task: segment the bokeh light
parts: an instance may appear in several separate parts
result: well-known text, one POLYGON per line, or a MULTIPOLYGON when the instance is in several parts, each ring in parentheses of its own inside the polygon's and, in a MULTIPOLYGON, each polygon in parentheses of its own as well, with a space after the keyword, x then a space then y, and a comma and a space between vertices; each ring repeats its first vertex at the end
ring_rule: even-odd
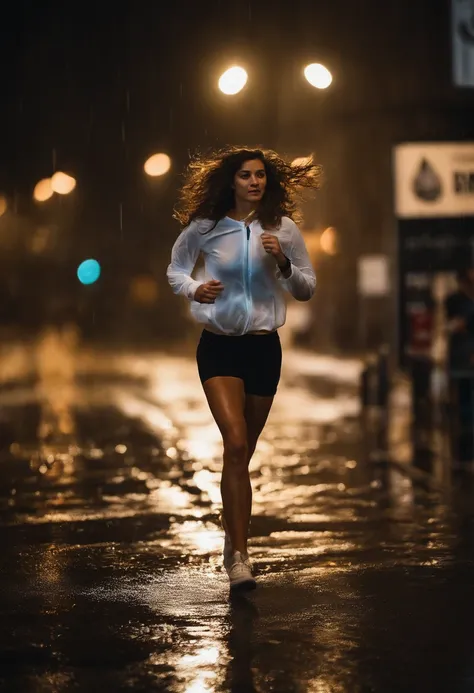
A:
POLYGON ((219 79, 218 85, 220 90, 227 95, 235 95, 243 89, 247 82, 248 76, 246 71, 241 67, 237 66, 233 66, 223 73, 219 79))
POLYGON ((51 186, 53 191, 57 193, 62 195, 66 195, 72 192, 76 186, 76 180, 72 177, 63 172, 59 171, 52 176, 51 181, 51 186))
POLYGON ((130 293, 133 301, 140 304, 147 305, 151 305, 156 302, 158 295, 158 288, 156 279, 154 277, 146 275, 139 275, 132 280, 130 287, 130 293))
POLYGON ((7 208, 7 202, 6 198, 2 195, 0 195, 0 216, 1 216, 6 212, 7 208))
POLYGON ((31 237, 29 241, 29 246, 31 251, 35 254, 40 254, 44 252, 47 248, 50 243, 51 239, 52 233, 50 228, 46 226, 41 226, 36 229, 34 233, 31 237))
POLYGON ((98 280, 100 276, 101 272, 100 264, 97 260, 93 259, 85 259, 79 266, 77 270, 77 274, 79 281, 83 284, 87 285, 92 284, 98 280))
POLYGON ((171 159, 167 154, 163 153, 159 153, 152 156, 145 162, 144 167, 145 172, 150 176, 160 176, 166 174, 170 170, 171 164, 171 159))
POLYGON ((319 252, 321 248, 320 241, 321 235, 313 230, 309 230, 305 231, 302 231, 303 239, 304 237, 306 247, 312 261, 316 262, 319 252))
POLYGON ((304 75, 309 83, 316 88, 321 89, 326 89, 332 82, 332 76, 329 70, 321 64, 313 63, 314 64, 307 65, 304 71, 304 75))
POLYGON ((39 181, 34 189, 33 196, 35 200, 39 202, 43 202, 49 199, 53 196, 54 192, 52 186, 52 182, 50 178, 46 178, 39 181))
POLYGON ((320 244, 321 250, 329 255, 335 255, 337 252, 337 230, 333 227, 327 227, 320 237, 320 244))

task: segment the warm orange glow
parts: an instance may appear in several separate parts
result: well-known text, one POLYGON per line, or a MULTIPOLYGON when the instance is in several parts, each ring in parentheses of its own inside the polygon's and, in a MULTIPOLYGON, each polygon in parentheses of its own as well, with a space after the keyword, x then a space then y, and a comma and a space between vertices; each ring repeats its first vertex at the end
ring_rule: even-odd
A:
POLYGON ((53 196, 54 192, 52 186, 52 182, 50 178, 40 180, 34 188, 33 196, 35 200, 39 202, 43 202, 49 199, 53 196))
POLYGON ((144 169, 147 174, 151 176, 160 176, 166 174, 170 170, 171 164, 171 159, 167 154, 159 153, 152 156, 145 162, 144 169))
POLYGON ((33 235, 30 240, 30 246, 32 253, 39 254, 45 251, 51 239, 51 230, 47 227, 38 227, 33 235))
POLYGON ((64 195, 68 194, 73 191, 76 186, 76 182, 74 178, 61 171, 58 171, 52 176, 51 181, 51 186, 53 191, 59 194, 64 195))
POLYGON ((5 197, 1 195, 0 196, 0 216, 1 216, 6 212, 7 208, 7 202, 5 197))
POLYGON ((241 91, 247 83, 248 77, 247 72, 242 67, 234 66, 224 72, 221 76, 218 83, 219 88, 225 95, 234 95, 241 91))
POLYGON ((332 82, 332 76, 329 70, 324 66, 318 63, 314 63, 307 66, 304 71, 304 75, 309 83, 316 88, 321 89, 326 89, 332 82))
POLYGON ((303 166, 311 163, 312 159, 311 155, 308 156, 300 157, 295 158, 291 163, 292 166, 303 166))
POLYGON ((305 243, 307 249, 311 259, 314 262, 321 247, 320 242, 320 235, 313 231, 303 231, 302 233, 305 243))
POLYGON ((337 230, 333 227, 328 227, 322 234, 320 238, 320 246, 323 251, 324 252, 330 255, 335 255, 337 252, 337 230))
POLYGON ((153 277, 145 275, 141 275, 134 278, 132 281, 130 288, 131 294, 134 301, 146 305, 150 305, 157 301, 158 295, 158 288, 156 280, 153 277))

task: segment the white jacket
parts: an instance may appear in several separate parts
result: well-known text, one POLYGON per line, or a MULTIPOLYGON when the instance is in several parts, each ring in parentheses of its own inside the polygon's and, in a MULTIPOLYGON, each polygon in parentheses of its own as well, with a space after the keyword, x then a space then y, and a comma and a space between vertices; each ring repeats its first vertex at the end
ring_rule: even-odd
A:
POLYGON ((167 270, 168 280, 175 294, 184 295, 191 303, 191 313, 198 322, 213 327, 224 334, 241 335, 251 331, 277 329, 286 322, 286 305, 283 288, 300 301, 308 301, 315 291, 316 277, 302 235, 295 223, 289 217, 283 217, 280 227, 267 232, 277 236, 284 254, 291 262, 291 275, 287 278, 283 277, 273 256, 265 252, 260 237, 264 231, 257 219, 248 225, 224 216, 212 230, 214 222, 209 220, 195 220, 181 232, 172 249, 171 260, 167 270), (225 288, 212 304, 202 304, 193 300, 196 289, 203 282, 193 279, 191 275, 201 251, 204 257, 206 281, 213 279, 221 281, 225 288))

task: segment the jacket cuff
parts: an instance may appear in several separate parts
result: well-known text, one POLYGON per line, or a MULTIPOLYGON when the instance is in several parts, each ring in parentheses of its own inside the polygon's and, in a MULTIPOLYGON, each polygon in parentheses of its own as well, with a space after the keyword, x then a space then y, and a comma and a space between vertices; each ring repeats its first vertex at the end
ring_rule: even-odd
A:
POLYGON ((195 280, 192 280, 186 289, 186 296, 190 301, 194 300, 194 296, 197 289, 203 282, 195 280))
POLYGON ((290 273, 287 277, 283 276, 283 274, 277 265, 276 275, 277 279, 278 279, 283 282, 288 281, 293 275, 294 274, 293 269, 293 265, 294 264, 290 263, 290 273))

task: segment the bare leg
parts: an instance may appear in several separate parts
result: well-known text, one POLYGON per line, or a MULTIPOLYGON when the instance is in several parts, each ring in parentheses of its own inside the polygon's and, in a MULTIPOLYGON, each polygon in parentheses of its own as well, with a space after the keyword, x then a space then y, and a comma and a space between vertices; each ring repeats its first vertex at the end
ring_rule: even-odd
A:
MULTIPOLYGON (((247 431, 248 465, 250 462, 256 447, 258 439, 266 423, 274 398, 273 396, 267 397, 247 394, 245 398, 245 405, 244 414, 247 427, 247 431)), ((245 499, 245 518, 247 530, 247 535, 251 517, 252 501, 252 488, 249 477, 249 482, 245 499)))
MULTIPOLYGON (((247 466, 249 465, 256 447, 259 437, 263 429, 269 414, 274 398, 273 396, 265 397, 247 394, 245 397, 244 416, 247 427, 247 466)), ((244 514, 244 520, 246 524, 247 532, 246 536, 248 536, 248 528, 250 523, 252 503, 252 488, 249 475, 246 490, 245 499, 242 511, 244 514)), ((222 523, 225 530, 230 535, 223 514, 222 523)))
POLYGON ((225 523, 234 551, 247 552, 248 517, 247 509, 250 483, 248 468, 248 457, 247 426, 244 415, 245 405, 245 397, 243 381, 238 378, 227 376, 217 376, 204 381, 203 387, 213 416, 222 435, 224 451, 221 490, 225 523))

